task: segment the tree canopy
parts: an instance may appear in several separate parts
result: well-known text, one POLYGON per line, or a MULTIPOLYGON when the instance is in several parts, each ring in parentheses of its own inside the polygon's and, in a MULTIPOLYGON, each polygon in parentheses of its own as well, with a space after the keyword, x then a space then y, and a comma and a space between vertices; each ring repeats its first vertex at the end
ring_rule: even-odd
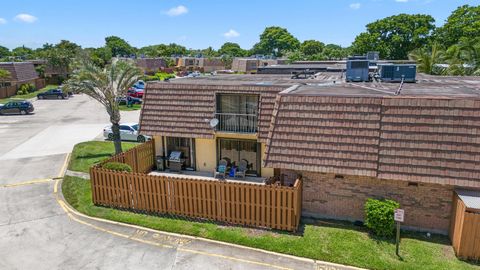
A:
POLYGON ((123 39, 119 37, 115 36, 110 36, 105 38, 106 46, 106 47, 110 49, 113 56, 118 56, 127 57, 135 53, 135 48, 134 48, 127 42, 123 39))
POLYGON ((300 46, 300 50, 304 55, 308 56, 322 53, 324 49, 325 45, 325 44, 319 41, 315 40, 305 40, 300 46))
POLYGON ((239 57, 246 56, 247 52, 243 49, 241 48, 239 44, 230 42, 225 42, 218 51, 219 56, 220 55, 223 55, 235 57, 239 57))
POLYGON ((298 39, 293 36, 287 29, 276 26, 272 26, 266 28, 262 34, 260 35, 260 39, 259 43, 255 44, 253 51, 256 53, 259 53, 267 55, 280 56, 284 55, 287 52, 296 50, 300 47, 300 43, 298 39))
POLYGON ((12 51, 12 55, 23 59, 28 59, 32 57, 34 52, 32 49, 24 46, 19 47, 15 48, 12 51))
POLYGON ((436 37, 439 43, 443 46, 447 48, 459 42, 463 38, 471 38, 480 36, 480 6, 475 6, 463 5, 454 10, 448 18, 443 26, 438 28, 436 32, 436 37))
POLYGON ((0 59, 3 58, 7 57, 11 55, 11 53, 9 49, 3 46, 0 46, 0 59))
POLYGON ((41 49, 36 50, 36 56, 40 58, 44 59, 48 61, 48 65, 66 70, 68 70, 75 57, 82 47, 72 42, 65 40, 61 40, 58 44, 54 45, 49 44, 45 44, 41 49))
POLYGON ((434 24, 435 20, 432 16, 419 14, 414 15, 404 14, 401 14, 381 19, 367 25, 367 31, 358 35, 353 43, 353 49, 355 53, 364 54, 369 51, 379 51, 382 58, 389 59, 407 59, 408 53, 429 43, 432 33, 435 28, 434 24))
POLYGON ((184 46, 176 44, 177 43, 172 43, 167 45, 165 44, 152 45, 143 47, 138 50, 138 53, 147 57, 170 57, 176 55, 184 55, 188 54, 188 50, 184 46))

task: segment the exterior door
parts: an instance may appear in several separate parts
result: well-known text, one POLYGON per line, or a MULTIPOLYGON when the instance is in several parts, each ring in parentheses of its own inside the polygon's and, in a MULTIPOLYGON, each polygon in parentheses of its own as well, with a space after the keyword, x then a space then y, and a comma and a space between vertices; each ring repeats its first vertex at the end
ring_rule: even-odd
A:
POLYGON ((243 159, 247 164, 247 170, 246 174, 253 176, 260 176, 260 152, 259 148, 260 146, 258 142, 254 140, 247 140, 225 139, 219 139, 217 144, 218 154, 218 160, 223 159, 227 160, 229 167, 234 166, 238 166, 243 159))

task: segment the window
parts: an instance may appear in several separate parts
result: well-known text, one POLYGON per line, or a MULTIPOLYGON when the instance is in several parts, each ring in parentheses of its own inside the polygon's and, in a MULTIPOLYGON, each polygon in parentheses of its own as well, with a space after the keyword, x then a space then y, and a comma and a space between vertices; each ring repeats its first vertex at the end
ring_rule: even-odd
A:
POLYGON ((255 133, 257 130, 258 100, 259 100, 258 95, 244 95, 222 94, 217 94, 217 112, 216 116, 219 121, 219 125, 217 126, 217 130, 230 132, 247 133, 255 133))
POLYGON ((132 128, 136 131, 138 131, 139 127, 139 125, 137 124, 135 125, 133 125, 132 128))
POLYGON ((121 125, 120 128, 120 130, 127 131, 131 131, 131 128, 129 126, 121 125))

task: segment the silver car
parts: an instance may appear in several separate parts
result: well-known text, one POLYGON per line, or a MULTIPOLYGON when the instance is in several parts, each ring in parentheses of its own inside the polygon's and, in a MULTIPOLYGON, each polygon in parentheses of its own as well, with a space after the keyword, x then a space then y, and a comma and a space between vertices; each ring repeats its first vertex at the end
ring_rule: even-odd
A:
MULTIPOLYGON (((123 123, 121 124, 120 125, 120 136, 121 140, 130 141, 144 142, 152 139, 150 136, 142 135, 138 133, 139 127, 138 123, 123 123)), ((103 135, 105 139, 109 140, 113 140, 113 134, 111 126, 108 126, 103 129, 103 135)))

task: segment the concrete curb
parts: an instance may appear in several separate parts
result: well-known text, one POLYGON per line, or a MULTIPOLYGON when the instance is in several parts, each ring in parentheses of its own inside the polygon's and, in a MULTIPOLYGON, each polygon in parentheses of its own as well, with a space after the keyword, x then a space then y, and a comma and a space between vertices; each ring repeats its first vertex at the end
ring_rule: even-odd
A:
POLYGON ((169 232, 162 231, 136 225, 129 224, 96 217, 89 216, 79 212, 75 209, 64 199, 63 195, 63 191, 61 189, 61 184, 59 188, 58 194, 61 198, 66 206, 71 213, 84 218, 95 221, 110 224, 127 227, 164 235, 200 241, 238 248, 253 251, 260 252, 265 254, 277 256, 296 260, 305 262, 309 262, 313 264, 318 268, 315 269, 323 269, 321 267, 327 267, 324 269, 330 269, 331 266, 333 269, 358 270, 365 270, 367 269, 357 267, 339 264, 323 261, 302 257, 280 253, 246 246, 214 240, 205 238, 169 232))
POLYGON ((65 175, 67 176, 78 177, 83 179, 88 180, 90 179, 90 175, 88 173, 80 172, 76 171, 66 170, 65 175))

